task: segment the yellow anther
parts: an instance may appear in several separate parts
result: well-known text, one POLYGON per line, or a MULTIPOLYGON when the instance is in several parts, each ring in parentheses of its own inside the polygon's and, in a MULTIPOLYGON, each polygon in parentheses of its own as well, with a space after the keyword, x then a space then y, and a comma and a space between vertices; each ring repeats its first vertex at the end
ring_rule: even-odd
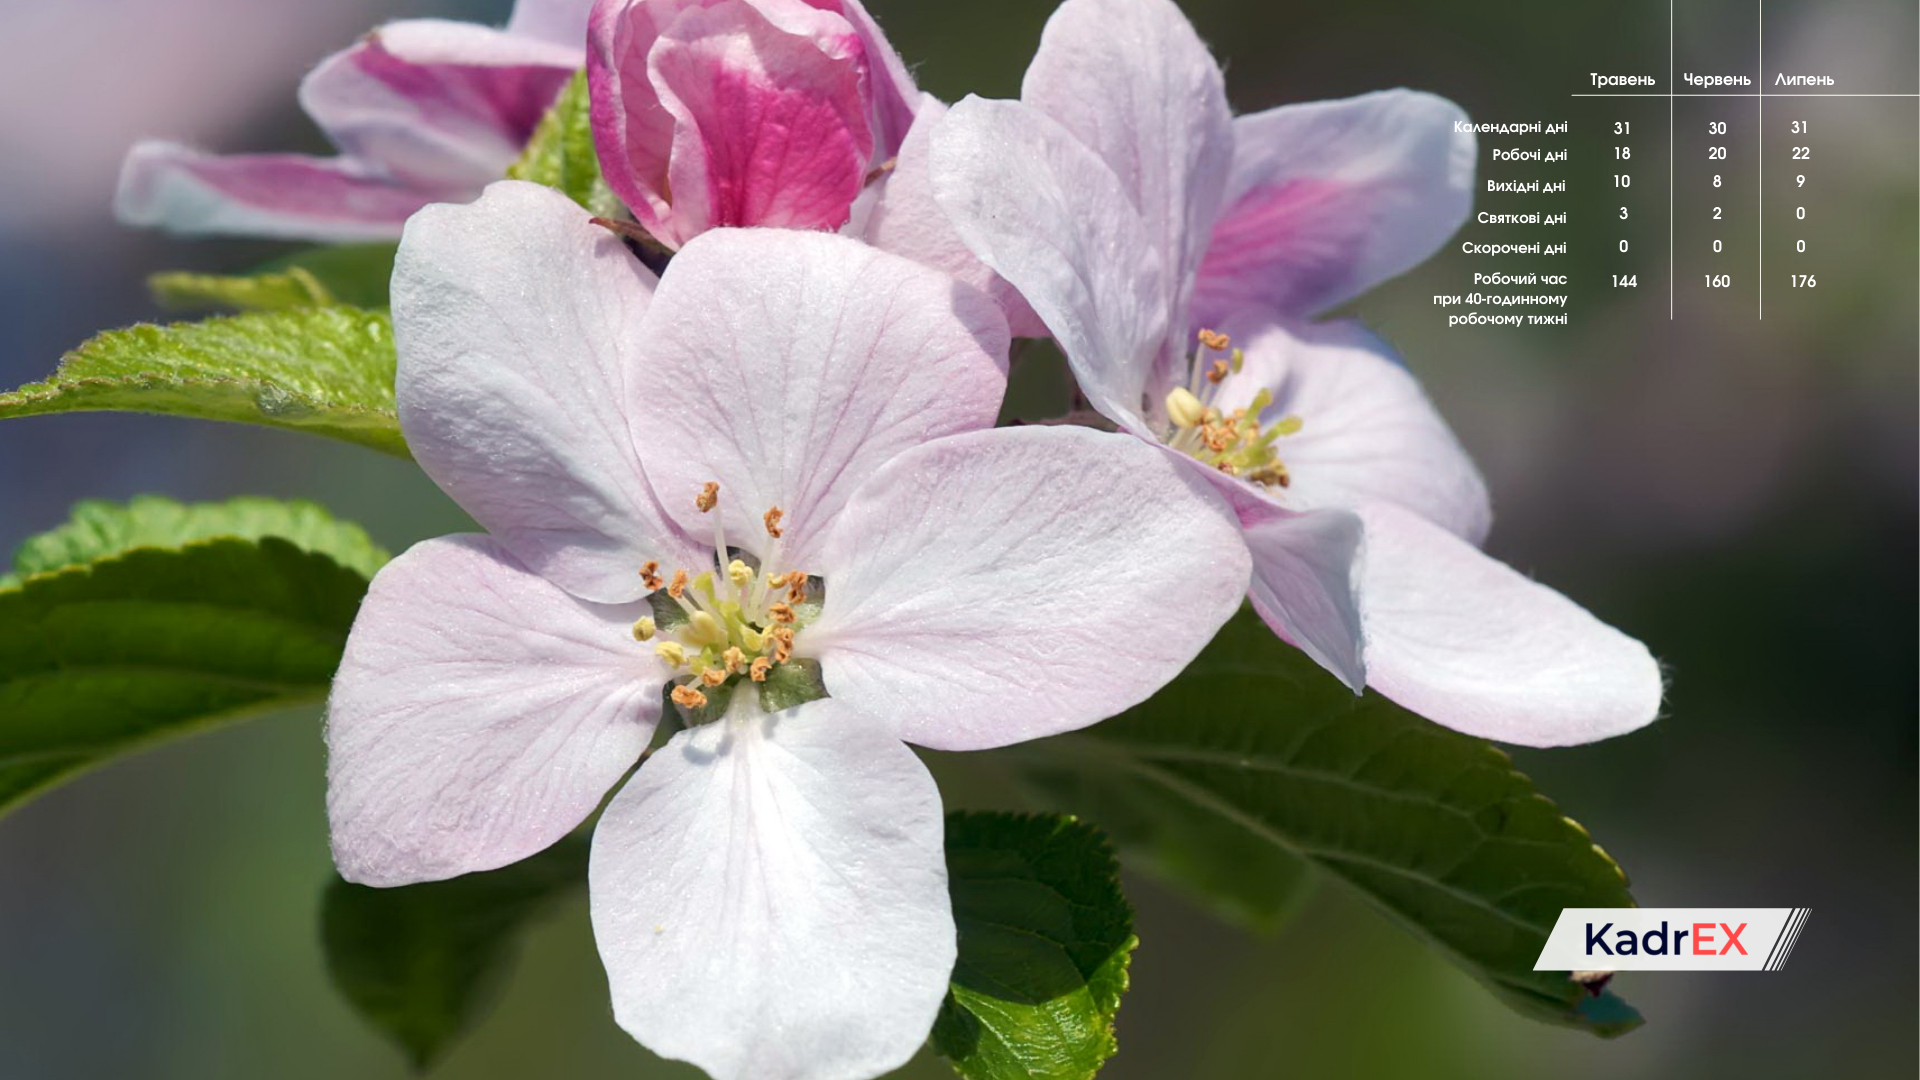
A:
POLYGON ((766 647, 767 635, 763 632, 757 631, 747 627, 742 633, 742 641, 747 651, 756 653, 760 652, 766 647))
POLYGON ((1245 357, 1243 350, 1236 348, 1232 350, 1230 358, 1230 369, 1232 373, 1238 374, 1243 370, 1245 357))
POLYGON ((701 648, 724 646, 728 640, 728 634, 724 624, 707 610, 697 610, 690 615, 687 627, 682 636, 688 644, 701 648))
POLYGON ((699 673, 699 677, 702 683, 709 687, 718 687, 725 681, 727 674, 724 670, 717 668, 704 668, 699 673))
POLYGON ((669 640, 658 643, 655 647, 656 655, 671 667, 677 668, 686 665, 688 654, 686 648, 678 642, 669 640))
POLYGON ((684 569, 677 569, 668 587, 669 595, 676 600, 683 599, 688 580, 688 572, 684 569))
POLYGON ((1197 335, 1199 343, 1206 348, 1217 351, 1224 351, 1231 347, 1231 339, 1228 335, 1209 329, 1201 329, 1197 335))
POLYGON ((727 578, 737 587, 743 588, 751 582, 754 575, 752 569, 743 562, 737 559, 730 562, 726 569, 727 578))
POLYGON ((720 487, 717 482, 707 482, 695 501, 697 509, 704 513, 712 510, 717 503, 720 487))
POLYGON ((1193 428, 1203 422, 1207 411, 1200 399, 1190 391, 1183 387, 1177 387, 1168 393, 1165 402, 1168 415, 1176 428, 1183 429, 1193 428))
POLYGON ((654 638, 657 629, 655 621, 652 617, 642 617, 633 624, 632 631, 633 637, 638 641, 644 642, 654 638))
POLYGON ((672 701, 676 704, 686 708, 699 708, 707 705, 708 700, 704 693, 690 686, 675 686, 670 694, 672 701))
POLYGON ((1296 415, 1288 415, 1277 422, 1271 430, 1280 436, 1288 436, 1298 433, 1303 427, 1303 419, 1296 415))
POLYGON ((763 523, 768 534, 775 539, 779 539, 783 533, 780 523, 785 513, 780 507, 770 507, 763 516, 763 523))
POLYGON ((753 682, 762 683, 767 680, 772 663, 768 657, 762 656, 756 658, 752 663, 750 669, 750 677, 753 682))
POLYGON ((739 647, 729 647, 722 655, 722 659, 727 671, 731 673, 740 673, 746 669, 747 663, 745 655, 739 647))
POLYGON ((649 591, 659 589, 663 583, 658 574, 659 564, 657 560, 650 560, 641 567, 639 572, 645 586, 649 591))

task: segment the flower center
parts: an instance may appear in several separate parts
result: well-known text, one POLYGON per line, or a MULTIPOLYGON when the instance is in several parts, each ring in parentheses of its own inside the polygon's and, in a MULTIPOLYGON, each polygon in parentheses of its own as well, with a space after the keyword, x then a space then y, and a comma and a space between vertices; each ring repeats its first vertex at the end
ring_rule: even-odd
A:
MULTIPOLYGON (((631 630, 636 641, 651 642, 655 653, 668 667, 672 701, 688 710, 707 707, 710 693, 745 681, 763 683, 792 658, 796 636, 820 611, 819 583, 800 569, 781 569, 779 558, 782 510, 776 507, 766 511, 762 522, 772 542, 765 559, 755 565, 729 549, 719 515, 713 516, 715 564, 712 569, 677 568, 663 579, 658 561, 648 561, 640 570, 654 613, 637 621, 631 630)), ((719 484, 709 482, 694 500, 699 511, 709 514, 719 503, 719 484)))
POLYGON ((1165 438, 1166 445, 1230 475, 1238 476, 1265 487, 1287 488, 1291 479, 1275 445, 1278 439, 1300 431, 1304 422, 1291 414, 1263 428, 1260 415, 1274 402, 1271 390, 1263 387, 1245 407, 1224 412, 1214 404, 1220 386, 1230 374, 1240 374, 1245 359, 1227 335, 1204 329, 1197 334, 1198 345, 1192 361, 1189 385, 1172 389, 1164 400, 1170 426, 1165 438))

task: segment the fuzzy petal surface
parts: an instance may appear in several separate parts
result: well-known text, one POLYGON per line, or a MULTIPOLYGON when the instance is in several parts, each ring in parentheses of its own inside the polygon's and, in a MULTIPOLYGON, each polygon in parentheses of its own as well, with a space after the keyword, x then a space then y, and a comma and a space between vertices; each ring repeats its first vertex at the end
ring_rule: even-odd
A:
POLYGON ((537 185, 508 180, 492 186, 471 206, 432 206, 409 221, 394 270, 393 309, 399 360, 397 391, 401 426, 421 467, 519 561, 583 599, 611 603, 635 600, 645 591, 637 572, 645 561, 685 562, 702 549, 668 524, 654 500, 629 431, 629 402, 642 391, 642 320, 655 284, 652 273, 565 195, 537 185))
POLYGON ((958 435, 903 454, 866 484, 838 518, 819 561, 828 588, 821 616, 800 637, 801 653, 818 655, 830 695, 866 712, 895 719, 902 739, 942 750, 974 750, 1006 745, 1087 726, 1144 700, 1187 666, 1236 608, 1248 585, 1249 557, 1223 501, 1189 469, 1132 436, 1073 427, 1021 427, 958 435))
POLYGON ((940 794, 923 764, 879 723, 828 699, 768 716, 749 705, 714 723, 681 732, 647 761, 611 803, 596 828, 589 872, 593 930, 611 985, 615 1019, 636 1039, 661 1056, 695 1063, 716 1080, 867 1080, 900 1066, 923 1044, 944 998, 956 956, 955 929, 948 900, 940 794))
MULTIPOLYGON (((1140 213, 1162 262, 1169 328, 1183 340, 1191 288, 1219 211, 1233 157, 1233 127, 1219 67, 1183 13, 1171 0, 1065 0, 1049 20, 1023 82, 1021 99, 1054 119, 1108 164, 1140 213)), ((1160 359, 1169 371, 1179 357, 1171 347, 1160 359)))
POLYGON ((643 334, 646 381, 637 387, 632 434, 661 503, 691 536, 710 537, 714 522, 695 508, 694 499, 707 481, 721 483, 719 514, 731 543, 765 556, 770 539, 761 519, 770 507, 784 511, 781 566, 815 572, 825 530, 863 481, 897 454, 934 438, 992 426, 1005 390, 1008 336, 1003 316, 989 298, 944 274, 843 237, 820 233, 756 229, 715 231, 697 237, 676 257, 655 295, 643 334))
POLYGON ((631 623, 647 610, 644 603, 607 607, 582 603, 521 566, 487 538, 472 534, 422 542, 378 573, 352 629, 328 706, 328 811, 335 862, 347 880, 384 887, 438 879, 508 865, 548 847, 582 822, 645 749, 660 711, 664 675, 653 655, 631 638, 631 623))
POLYGON ((1442 725, 1482 738, 1528 746, 1561 746, 1595 741, 1638 729, 1656 719, 1664 689, 1659 666, 1642 643, 1605 624, 1570 599, 1491 558, 1443 528, 1396 506, 1378 504, 1362 508, 1367 548, 1361 591, 1367 632, 1368 684, 1398 703, 1442 725))
POLYGON ((1151 232, 1115 172, 1088 147, 1046 115, 1026 104, 969 97, 953 107, 932 132, 931 162, 934 197, 973 254, 1018 290, 1060 345, 1092 406, 1122 426, 1145 434, 1144 408, 1168 330, 1162 261, 1151 232))

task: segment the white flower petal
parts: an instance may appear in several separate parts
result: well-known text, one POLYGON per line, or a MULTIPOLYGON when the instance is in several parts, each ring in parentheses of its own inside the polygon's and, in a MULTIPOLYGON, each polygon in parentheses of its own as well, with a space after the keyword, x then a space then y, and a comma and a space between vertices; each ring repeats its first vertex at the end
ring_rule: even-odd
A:
POLYGON ((1590 742, 1635 730, 1655 720, 1663 691, 1659 667, 1644 645, 1600 621, 1564 595, 1531 580, 1419 516, 1391 505, 1377 504, 1362 509, 1367 545, 1361 592, 1367 634, 1368 685, 1424 717, 1475 736, 1528 746, 1556 746, 1590 742))
POLYGON ((730 542, 764 555, 769 541, 761 517, 772 506, 785 511, 781 564, 811 570, 827 523, 866 477, 901 451, 946 434, 991 426, 1004 395, 1008 339, 1005 321, 991 299, 946 275, 846 238, 820 233, 758 229, 713 231, 696 238, 676 257, 658 290, 644 331, 645 371, 631 431, 666 513, 705 536, 714 524, 693 505, 704 483, 720 482, 720 511, 730 542))
POLYGON ((1168 330, 1162 263, 1146 225, 1111 168, 1052 119, 1022 103, 967 98, 952 108, 933 130, 932 177, 935 198, 973 254, 1017 289, 1062 347, 1089 402, 1115 422, 1144 433, 1142 410, 1168 330))
POLYGON ((879 723, 828 699, 766 717, 747 704, 719 722, 682 732, 647 761, 609 806, 595 830, 589 886, 595 937, 610 980, 615 1017, 622 1027, 655 1053, 696 1064, 717 1080, 865 1080, 897 1068, 923 1044, 947 990, 957 950, 948 894, 939 793, 923 764, 879 723))
POLYGON ((328 706, 328 810, 336 863, 348 880, 384 886, 439 879, 510 864, 552 844, 584 820, 645 749, 659 714, 664 676, 654 656, 630 636, 631 623, 648 609, 644 603, 607 607, 582 603, 520 566, 484 536, 459 536, 421 542, 377 574, 349 637, 328 706))
MULTIPOLYGON (((1233 130, 1220 69, 1180 9, 1169 0, 1065 0, 1050 18, 1023 82, 1021 100, 1040 109, 1092 149, 1115 171, 1143 218, 1164 266, 1169 328, 1183 340, 1189 297, 1219 211, 1233 157, 1233 130)), ((1170 349, 1161 362, 1172 365, 1180 357, 1170 349)))
POLYGON ((1244 499, 1240 509, 1246 543, 1253 558, 1253 577, 1248 596, 1255 610, 1272 629, 1358 693, 1367 681, 1362 632, 1361 601, 1356 594, 1362 525, 1356 514, 1339 509, 1298 513, 1244 499))
POLYGON ((626 413, 646 374, 639 365, 642 324, 654 276, 567 197, 537 184, 509 181, 495 184, 473 205, 429 207, 409 221, 395 268, 393 291, 400 420, 411 450, 425 471, 519 561, 583 599, 624 602, 644 594, 637 570, 645 561, 688 562, 703 548, 684 539, 660 514, 634 450, 626 413))
POLYGON ((822 615, 798 637, 800 652, 819 656, 829 693, 866 712, 895 719, 902 739, 940 749, 985 749, 1085 727, 1146 699, 1186 666, 1237 607, 1248 583, 1248 556, 1224 503, 1205 482, 1168 455, 1130 436, 1070 427, 1025 427, 956 436, 904 454, 863 487, 839 518, 820 560, 827 590, 822 615))
POLYGON ((1229 322, 1235 344, 1244 350, 1244 371, 1222 383, 1217 401, 1223 412, 1247 406, 1260 388, 1271 390, 1274 403, 1262 414, 1267 424, 1295 415, 1304 425, 1296 434, 1281 437, 1275 444, 1291 481, 1277 496, 1283 505, 1299 509, 1350 507, 1373 500, 1392 502, 1420 514, 1476 544, 1484 540, 1492 518, 1486 488, 1478 470, 1414 378, 1385 343, 1354 322, 1286 326, 1262 319, 1246 329, 1229 322))

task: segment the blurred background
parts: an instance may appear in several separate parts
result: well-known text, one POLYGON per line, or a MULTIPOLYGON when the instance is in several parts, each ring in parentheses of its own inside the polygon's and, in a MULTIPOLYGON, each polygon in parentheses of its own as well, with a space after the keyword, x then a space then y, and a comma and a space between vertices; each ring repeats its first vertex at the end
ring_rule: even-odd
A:
MULTIPOLYGON (((1664 3, 1183 0, 1225 63, 1238 111, 1403 84, 1445 93, 1482 121, 1574 121, 1570 240, 1576 277, 1570 329, 1449 330, 1431 295, 1468 289, 1475 269, 1550 269, 1545 263, 1493 266, 1452 251, 1352 306, 1400 347, 1487 472, 1499 516, 1490 549, 1648 642, 1672 671, 1668 717, 1648 730, 1595 747, 1516 754, 1523 767, 1630 870, 1642 905, 1811 906, 1814 918, 1784 974, 1625 974, 1614 986, 1648 1016, 1646 1027, 1612 1043, 1524 1022, 1345 890, 1330 883, 1271 941, 1225 927, 1145 880, 1129 881, 1142 937, 1110 1077, 1885 1077, 1916 1074, 1916 924, 1916 249, 1920 106, 1912 97, 1799 103, 1815 124, 1818 230, 1775 228, 1795 163, 1768 161, 1769 257, 1801 235, 1817 238, 1818 290, 1770 289, 1763 323, 1747 276, 1723 295, 1699 288, 1709 234, 1744 268, 1756 253, 1750 227, 1708 231, 1706 202, 1754 218, 1752 101, 1683 101, 1675 118, 1677 302, 1669 320, 1665 260, 1666 101, 1572 99, 1592 71, 1662 73, 1667 59, 1664 3), (1606 121, 1634 121, 1635 232, 1608 220, 1606 121), (1734 162, 1725 194, 1706 193, 1704 123, 1726 115, 1734 162), (1638 291, 1605 287, 1621 272, 1639 273, 1638 291)), ((318 717, 304 713, 241 726, 156 750, 89 775, 0 821, 0 1078, 403 1077, 403 1059, 333 997, 316 943, 316 899, 328 875, 318 717)), ((253 242, 183 242, 115 227, 108 210, 119 156, 137 136, 170 136, 221 150, 324 149, 294 104, 295 82, 311 63, 382 19, 423 14, 502 21, 507 0, 0 0, 0 384, 33 381, 94 330, 159 317, 141 283, 154 269, 243 269, 283 249, 253 242)), ((318 439, 147 417, 96 415, 0 423, 0 551, 61 520, 74 499, 156 492, 190 500, 253 493, 320 499, 394 548, 461 526, 461 515, 409 465, 318 439)), ((436 1072, 437 1077, 696 1077, 639 1049, 613 1025, 582 902, 534 932, 495 1015, 436 1072)), ((935 94, 1012 96, 1050 6, 1037 0, 871 1, 890 37, 935 94)), ((1768 70, 1834 72, 1860 92, 1916 89, 1916 7, 1884 0, 1776 0, 1766 5, 1768 70)), ((1674 21, 1682 70, 1747 70, 1758 42, 1751 3, 1680 0, 1674 21)), ((1541 171, 1486 164, 1484 175, 1520 178, 1541 171)), ((907 1076, 952 1075, 924 1055, 907 1076)), ((1468 226, 1475 240, 1518 237, 1468 226)))

